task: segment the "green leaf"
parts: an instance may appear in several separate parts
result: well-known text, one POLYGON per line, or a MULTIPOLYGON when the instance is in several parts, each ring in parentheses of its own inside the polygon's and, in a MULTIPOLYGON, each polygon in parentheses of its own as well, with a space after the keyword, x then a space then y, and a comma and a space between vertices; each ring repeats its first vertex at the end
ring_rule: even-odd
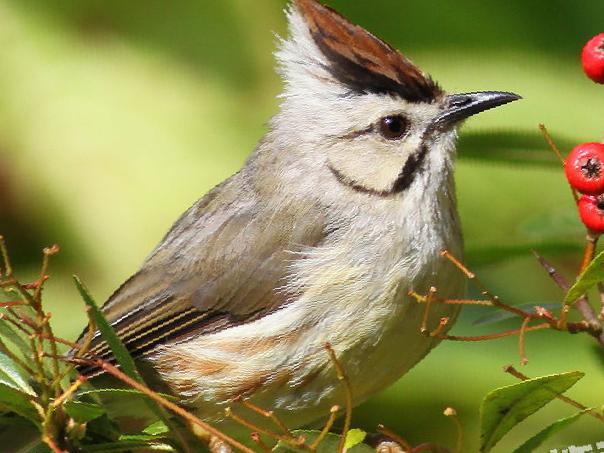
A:
MULTIPOLYGON (((517 319, 518 315, 513 313, 496 308, 493 308, 490 312, 480 317, 473 322, 474 325, 485 325, 492 324, 506 320, 513 319, 517 319)), ((529 303, 525 304, 515 305, 514 307, 522 310, 528 313, 534 313, 534 308, 537 306, 542 307, 550 311, 558 310, 560 306, 559 303, 529 303)))
POLYGON ((161 421, 157 421, 149 426, 143 430, 143 433, 148 434, 146 435, 156 436, 164 434, 168 432, 169 430, 167 426, 161 421))
MULTIPOLYGON (((141 392, 135 389, 121 388, 99 388, 85 391, 78 393, 80 397, 96 395, 102 396, 114 396, 118 398, 124 397, 139 396, 144 398, 148 398, 148 396, 141 392)), ((162 397, 171 401, 175 402, 179 399, 172 395, 161 393, 157 393, 162 397)))
MULTIPOLYGON (((336 434, 329 433, 322 441, 317 448, 316 453, 333 453, 337 451, 341 437, 336 434)), ((292 432, 296 436, 303 436, 306 440, 306 445, 310 444, 320 435, 320 431, 312 430, 297 430, 292 432)), ((273 449, 273 453, 289 453, 293 452, 298 453, 305 451, 282 442, 279 442, 273 449)), ((376 450, 363 443, 357 443, 347 450, 347 453, 375 453, 376 450)), ((360 435, 357 431, 359 431, 364 434, 361 430, 350 430, 356 432, 351 436, 358 439, 360 435)), ((347 435, 347 443, 349 438, 347 435)))
POLYGON ((63 406, 68 415, 77 422, 82 423, 86 423, 95 419, 107 413, 101 405, 72 400, 64 403, 63 406))
MULTIPOLYGON (((88 291, 78 277, 73 276, 75 283, 84 301, 90 310, 90 314, 95 323, 97 328, 109 346, 114 357, 124 373, 142 384, 146 384, 138 372, 134 361, 124 344, 117 335, 88 291)), ((161 420, 168 426, 172 426, 168 413, 164 408, 151 399, 146 398, 145 402, 148 408, 161 420)))
POLYGON ((7 339, 18 348, 23 358, 28 359, 31 355, 31 350, 29 345, 23 338, 9 323, 4 321, 0 321, 0 338, 7 339))
POLYGON ((528 380, 512 385, 493 390, 483 399, 480 410, 481 428, 481 452, 489 452, 497 442, 516 425, 529 416, 539 410, 558 395, 566 391, 585 375, 581 372, 575 371, 565 373, 541 377, 528 380))
POLYGON ((158 451, 177 452, 171 445, 165 443, 130 440, 120 440, 115 442, 105 443, 93 445, 88 445, 84 447, 84 451, 89 452, 100 453, 127 452, 133 450, 158 451))
POLYGON ((347 434, 345 444, 345 449, 348 450, 357 445, 362 443, 366 439, 367 433, 360 429, 350 429, 347 434))
POLYGON ((3 384, 28 395, 33 396, 37 395, 28 383, 20 367, 9 357, 3 353, 0 352, 0 384, 3 384))
POLYGON ((537 450, 546 440, 575 422, 580 416, 586 413, 589 409, 576 413, 568 417, 558 420, 544 429, 528 440, 515 450, 513 453, 531 453, 537 450))
POLYGON ((91 316, 95 323, 97 328, 110 348, 113 355, 125 374, 139 382, 144 383, 136 368, 134 361, 125 346, 106 319, 96 303, 88 291, 78 277, 73 276, 77 288, 87 306, 89 307, 91 316))
POLYGON ((569 290, 566 295, 563 302, 565 304, 572 304, 598 283, 604 279, 604 252, 600 252, 584 271, 578 276, 577 280, 569 290))
POLYGON ((33 422, 38 426, 40 422, 39 416, 34 407, 31 403, 27 395, 20 391, 12 387, 5 384, 0 384, 0 407, 13 412, 33 422))

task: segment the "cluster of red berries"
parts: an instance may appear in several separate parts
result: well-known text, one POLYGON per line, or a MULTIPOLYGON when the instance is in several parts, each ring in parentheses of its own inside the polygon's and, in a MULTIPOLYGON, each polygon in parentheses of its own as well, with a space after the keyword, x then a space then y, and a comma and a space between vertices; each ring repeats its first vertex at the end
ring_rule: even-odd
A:
MULTIPOLYGON (((591 142, 579 145, 574 148, 568 156, 565 162, 565 173, 570 185, 577 191, 582 194, 578 202, 579 213, 582 221, 587 228, 596 233, 604 233, 604 144, 591 142)), ((604 33, 600 33, 587 42, 582 51, 582 60, 583 68, 587 76, 595 82, 604 84, 604 33)))
POLYGON ((583 194, 580 198, 578 204, 580 217, 585 226, 591 230, 598 233, 604 233, 604 144, 598 143, 584 143, 574 148, 565 161, 565 173, 570 185, 576 190, 583 194))

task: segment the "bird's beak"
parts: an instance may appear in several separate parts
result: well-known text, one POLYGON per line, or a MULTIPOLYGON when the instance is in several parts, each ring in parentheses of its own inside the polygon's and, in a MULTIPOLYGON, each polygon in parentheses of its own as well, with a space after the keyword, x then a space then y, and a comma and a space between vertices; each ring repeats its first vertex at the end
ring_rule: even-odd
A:
POLYGON ((471 116, 484 111, 490 109, 521 99, 521 96, 508 92, 502 92, 491 91, 487 92, 478 92, 459 94, 455 94, 447 96, 446 101, 447 105, 446 110, 437 117, 433 125, 437 128, 454 124, 459 122, 471 116))

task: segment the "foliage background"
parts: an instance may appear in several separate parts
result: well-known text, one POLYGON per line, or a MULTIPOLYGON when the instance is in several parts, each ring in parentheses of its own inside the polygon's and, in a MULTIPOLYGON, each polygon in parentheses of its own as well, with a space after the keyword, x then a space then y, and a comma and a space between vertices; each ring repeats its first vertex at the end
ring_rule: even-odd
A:
MULTIPOLYGON (((280 83, 273 70, 274 32, 285 34, 284 0, 157 1, 0 0, 0 232, 5 233, 20 268, 35 272, 40 247, 57 242, 63 247, 46 298, 59 335, 73 339, 85 323, 84 308, 69 278, 74 271, 82 275, 100 301, 132 273, 180 213, 206 191, 238 169, 264 131, 264 123, 276 110, 280 83)), ((604 131, 604 90, 583 77, 578 58, 583 42, 603 29, 604 3, 599 0, 564 1, 433 0, 429 2, 389 0, 333 0, 328 3, 398 47, 452 92, 496 89, 516 91, 526 100, 472 119, 465 128, 457 174, 459 202, 468 252, 468 262, 501 297, 510 302, 557 302, 561 295, 528 253, 532 246, 542 251, 571 277, 579 264, 583 233, 560 169, 538 137, 537 124, 543 121, 566 148, 577 142, 600 140, 604 131), (481 140, 482 134, 505 133, 508 155, 521 156, 515 163, 491 159, 499 139, 481 140), (546 155, 539 164, 524 164, 521 157, 546 155)), ((518 361, 514 339, 478 344, 445 343, 392 388, 356 409, 356 425, 370 429, 382 422, 416 443, 427 440, 452 443, 454 426, 440 414, 447 404, 457 408, 467 429, 468 451, 476 450, 478 404, 487 391, 514 381, 500 370, 502 365, 518 361)), ((529 366, 522 370, 531 376, 580 369, 588 375, 569 393, 590 407, 602 405, 603 355, 586 337, 545 332, 528 335, 529 366)), ((571 414, 570 408, 557 403, 527 420, 493 451, 507 452, 557 417, 571 414)), ((548 443, 548 448, 604 441, 604 432, 594 419, 586 417, 548 443)), ((472 326, 482 310, 466 310, 454 331, 458 334, 481 334, 509 326, 472 326)))

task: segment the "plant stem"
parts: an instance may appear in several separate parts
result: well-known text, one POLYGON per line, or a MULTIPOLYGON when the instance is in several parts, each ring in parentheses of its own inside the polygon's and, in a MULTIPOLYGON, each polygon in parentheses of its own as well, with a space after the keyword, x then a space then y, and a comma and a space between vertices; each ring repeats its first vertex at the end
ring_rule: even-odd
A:
POLYGON ((117 368, 109 363, 99 359, 95 359, 87 360, 79 359, 76 361, 84 364, 97 366, 129 386, 143 393, 152 400, 169 410, 177 414, 191 424, 199 427, 211 435, 216 437, 233 447, 245 453, 255 453, 254 451, 227 435, 196 417, 192 414, 179 406, 167 400, 144 385, 126 375, 117 368))

